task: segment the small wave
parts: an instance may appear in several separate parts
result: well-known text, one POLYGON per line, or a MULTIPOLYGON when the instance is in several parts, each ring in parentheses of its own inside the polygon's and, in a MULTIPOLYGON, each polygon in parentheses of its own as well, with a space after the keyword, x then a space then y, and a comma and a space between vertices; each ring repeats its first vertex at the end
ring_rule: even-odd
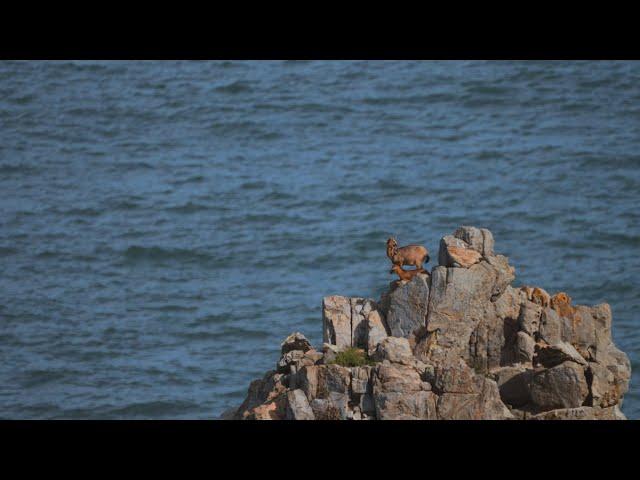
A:
POLYGON ((165 248, 154 246, 150 247, 136 246, 128 247, 124 253, 124 257, 129 261, 135 262, 142 261, 154 262, 159 261, 205 262, 209 263, 218 261, 218 259, 208 254, 193 250, 178 248, 165 248))
POLYGON ((220 324, 225 322, 230 318, 230 315, 210 314, 211 315, 206 315, 202 317, 199 317, 190 322, 190 325, 197 326, 203 326, 207 325, 220 324))
POLYGON ((476 96, 466 99, 461 105, 467 108, 475 108, 497 106, 503 106, 508 104, 509 100, 508 98, 498 97, 487 97, 476 96))
POLYGON ((224 121, 226 122, 215 122, 211 124, 209 128, 212 133, 219 135, 222 137, 237 136, 249 136, 256 140, 272 140, 284 137, 282 133, 272 130, 267 130, 264 128, 268 125, 257 122, 250 121, 232 122, 224 121))
POLYGON ((251 92, 252 88, 248 82, 238 80, 231 83, 224 85, 216 87, 215 91, 223 93, 234 94, 251 92))
POLYGON ((153 401, 133 403, 122 407, 112 409, 107 413, 117 416, 142 416, 151 418, 163 415, 169 415, 184 414, 200 407, 196 403, 184 400, 158 400, 153 401))
POLYGON ((258 190, 264 188, 268 185, 267 182, 263 181, 254 181, 252 182, 246 182, 241 184, 239 188, 241 189, 252 190, 258 190))
POLYGON ((189 202, 181 206, 171 207, 164 210, 176 213, 187 214, 194 213, 207 210, 209 209, 207 206, 198 204, 191 202, 189 202))
POLYGON ((612 166, 618 168, 636 168, 640 167, 640 155, 632 155, 626 155, 621 157, 605 158, 598 156, 587 156, 583 158, 580 165, 582 168, 593 167, 607 167, 612 166))
POLYGON ((271 337, 269 331, 265 330, 251 330, 244 328, 230 326, 214 332, 203 330, 205 331, 192 331, 182 332, 177 335, 181 337, 192 340, 210 340, 234 338, 249 339, 263 339, 271 337))
POLYGON ((37 97, 33 94, 23 94, 25 95, 20 95, 16 97, 10 97, 6 99, 9 102, 18 105, 26 105, 34 101, 37 97))
POLYGON ((467 92, 473 95, 500 96, 504 95, 508 95, 514 92, 514 89, 511 87, 492 85, 485 84, 483 83, 479 84, 475 82, 472 82, 462 85, 466 87, 467 92))
POLYGON ((353 192, 343 192, 338 195, 337 197, 338 201, 351 203, 367 202, 367 198, 363 195, 353 192))
MULTIPOLYGON (((125 170, 125 171, 142 169, 143 170, 150 170, 154 169, 154 166, 146 162, 120 162, 112 164, 112 170, 125 170)), ((139 146, 136 144, 130 144, 132 145, 139 146)))
POLYGON ((262 200, 268 201, 273 200, 291 200, 296 198, 297 197, 293 195, 285 192, 273 191, 268 193, 262 197, 262 200))
POLYGON ((35 168, 31 166, 23 164, 0 164, 0 174, 28 173, 33 173, 35 170, 35 168))
POLYGON ((400 181, 391 179, 384 178, 376 181, 376 187, 383 189, 386 189, 396 191, 403 191, 407 186, 400 181))
POLYGON ((23 388, 29 388, 43 385, 63 379, 65 377, 65 373, 59 371, 47 370, 31 370, 24 373, 20 383, 23 388))
POLYGON ((199 310, 197 306, 184 306, 180 305, 168 304, 169 305, 164 305, 157 307, 149 307, 148 309, 153 311, 164 312, 191 312, 199 310))
POLYGON ((99 211, 92 208, 72 208, 72 209, 62 212, 63 214, 68 215, 74 215, 94 217, 102 214, 103 213, 99 211))
POLYGON ((227 61, 219 62, 218 64, 217 62, 213 64, 219 68, 228 69, 244 69, 249 68, 247 64, 242 62, 225 60, 227 61))
POLYGON ((493 160, 504 159, 505 157, 504 153, 494 150, 482 150, 476 154, 476 158, 479 160, 493 160))
POLYGON ((185 179, 172 181, 171 184, 176 185, 180 185, 194 183, 201 183, 205 181, 207 179, 202 175, 196 175, 185 179))
POLYGON ((8 256, 13 255, 18 253, 18 250, 14 248, 10 247, 0 247, 0 257, 8 256))

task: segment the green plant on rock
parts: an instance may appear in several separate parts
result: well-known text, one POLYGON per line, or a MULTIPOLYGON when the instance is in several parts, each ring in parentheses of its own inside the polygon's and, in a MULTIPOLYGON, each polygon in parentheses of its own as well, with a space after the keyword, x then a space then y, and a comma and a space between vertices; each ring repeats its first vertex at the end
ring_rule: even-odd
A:
POLYGON ((354 347, 350 347, 337 353, 334 360, 331 363, 347 367, 354 367, 368 365, 372 365, 376 362, 370 359, 366 352, 362 349, 354 347))

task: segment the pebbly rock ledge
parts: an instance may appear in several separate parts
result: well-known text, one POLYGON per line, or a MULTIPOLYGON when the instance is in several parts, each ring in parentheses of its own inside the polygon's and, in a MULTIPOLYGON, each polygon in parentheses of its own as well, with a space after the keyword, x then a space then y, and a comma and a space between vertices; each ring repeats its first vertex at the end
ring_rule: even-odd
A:
POLYGON ((321 351, 314 349, 302 334, 294 333, 284 340, 276 368, 250 384, 247 396, 241 406, 222 415, 223 419, 285 419, 300 420, 353 419, 465 419, 625 419, 620 408, 631 374, 629 358, 613 344, 611 334, 612 314, 608 304, 556 308, 527 294, 526 290, 511 287, 515 274, 506 257, 495 253, 493 236, 489 230, 463 226, 441 240, 437 266, 428 274, 417 275, 412 281, 394 281, 379 301, 330 295, 323 300, 323 346, 321 351), (367 360, 362 366, 348 367, 335 363, 336 355, 354 347, 360 349, 367 360))

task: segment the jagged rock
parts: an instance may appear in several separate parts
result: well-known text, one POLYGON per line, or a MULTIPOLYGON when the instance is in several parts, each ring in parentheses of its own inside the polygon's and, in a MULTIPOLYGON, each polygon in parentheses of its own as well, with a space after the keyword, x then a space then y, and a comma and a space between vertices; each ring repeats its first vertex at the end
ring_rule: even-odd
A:
POLYGON ((351 303, 350 298, 341 296, 334 295, 323 298, 323 342, 335 345, 342 348, 351 346, 352 335, 351 318, 351 303))
POLYGON ((371 358, 376 361, 381 362, 386 359, 392 362, 400 363, 413 360, 413 354, 407 339, 402 337, 387 337, 378 344, 371 358))
POLYGON ((310 404, 313 413, 316 420, 343 420, 347 419, 348 410, 348 395, 332 392, 332 394, 326 398, 315 398, 310 404))
POLYGON ((533 338, 523 331, 517 332, 516 345, 516 361, 524 363, 531 363, 533 360, 535 348, 535 342, 533 338))
POLYGON ((311 345, 304 335, 298 332, 295 332, 287 337, 281 344, 281 354, 283 355, 293 350, 299 350, 304 353, 311 349, 311 345))
POLYGON ((373 369, 373 396, 377 418, 382 419, 431 419, 436 417, 436 401, 437 396, 430 391, 431 386, 422 380, 415 369, 408 366, 393 364, 380 364, 373 369))
POLYGON ((299 389, 289 390, 287 393, 286 420, 314 420, 315 416, 308 401, 307 397, 303 391, 299 389))
POLYGON ((491 298, 494 300, 499 296, 503 294, 506 289, 515 278, 515 271, 514 267, 510 266, 507 257, 502 255, 486 256, 486 260, 493 268, 496 276, 491 298))
POLYGON ((291 350, 283 355, 278 362, 277 367, 277 371, 280 373, 294 373, 297 369, 297 365, 299 361, 301 361, 304 355, 304 352, 300 350, 291 350))
POLYGON ((439 266, 450 267, 454 266, 455 261, 449 255, 449 247, 455 247, 463 249, 469 248, 466 242, 462 240, 451 235, 447 235, 441 238, 439 247, 438 262, 439 266))
POLYGON ((617 405, 609 408, 597 408, 584 406, 573 408, 557 409, 525 417, 529 420, 627 420, 617 405))
POLYGON ((504 319, 519 319, 521 309, 521 305, 523 301, 523 294, 521 291, 510 286, 507 286, 502 294, 494 301, 495 312, 498 317, 504 319))
POLYGON ((376 365, 373 370, 373 385, 374 391, 403 391, 405 392, 422 390, 422 380, 418 372, 413 368, 408 366, 393 364, 387 361, 376 365))
POLYGON ((359 406, 363 414, 363 420, 367 416, 375 418, 376 412, 375 407, 375 403, 373 393, 361 394, 359 402, 359 406))
POLYGON ((380 311, 374 309, 368 316, 367 320, 368 324, 367 341, 366 348, 368 353, 371 355, 381 341, 388 337, 389 332, 388 331, 385 320, 380 311))
POLYGON ((335 364, 329 364, 318 370, 316 396, 320 398, 326 398, 331 392, 344 394, 348 394, 351 378, 351 373, 349 369, 335 364))
POLYGON ((462 419, 470 420, 475 419, 512 419, 513 416, 501 399, 499 390, 496 382, 482 375, 476 374, 461 358, 455 362, 438 365, 435 370, 435 380, 433 386, 434 391, 439 395, 438 406, 438 415, 440 419, 449 419, 453 420, 462 419))
POLYGON ((521 307, 518 319, 519 328, 529 335, 535 338, 540 329, 542 310, 541 306, 529 301, 524 301, 521 306, 521 307))
POLYGON ((523 366, 508 366, 499 369, 491 374, 499 387, 500 396, 504 403, 513 407, 519 407, 525 405, 530 402, 531 398, 530 393, 530 387, 533 371, 531 368, 527 368, 523 366))
POLYGON ((479 262, 482 258, 482 254, 476 250, 473 249, 464 241, 449 234, 441 239, 439 251, 439 265, 447 267, 460 267, 467 268, 479 262))
POLYGON ((328 344, 334 345, 340 349, 346 348, 351 346, 364 349, 372 352, 378 342, 390 334, 387 326, 384 313, 372 299, 356 297, 328 296, 323 299, 323 341, 328 344))
POLYGON ((334 345, 326 343, 323 343, 323 361, 326 365, 334 361, 336 356, 340 351, 341 349, 334 345))
POLYGON ((606 304, 589 307, 577 305, 566 315, 529 301, 526 291, 513 288, 514 271, 505 256, 494 254, 494 242, 490 232, 472 227, 460 227, 454 234, 444 237, 439 255, 444 266, 434 267, 431 276, 419 275, 410 282, 393 281, 378 303, 366 298, 333 296, 323 299, 323 335, 325 342, 320 353, 298 331, 283 341, 277 368, 251 383, 245 400, 239 408, 226 411, 223 418, 254 419, 313 418, 320 419, 624 419, 619 408, 629 385, 631 367, 628 357, 613 344, 611 336, 611 308, 606 304), (335 364, 336 354, 348 347, 365 348, 375 365, 347 367, 335 364), (471 260, 455 257, 461 247, 471 260))
POLYGON ((437 396, 429 391, 420 391, 411 393, 399 392, 390 392, 378 393, 375 397, 376 417, 383 420, 433 420, 437 419, 437 396))
POLYGON ((460 247, 450 246, 447 250, 449 258, 453 260, 453 265, 445 265, 448 266, 459 266, 464 268, 468 268, 472 265, 479 262, 482 258, 482 255, 474 250, 468 248, 464 248, 460 247))
POLYGON ((310 401, 317 396, 318 382, 318 372, 321 367, 313 365, 315 366, 304 366, 293 375, 292 374, 289 382, 292 389, 301 389, 310 401))
MULTIPOLYGON (((603 367, 613 374, 613 383, 610 383, 604 376, 600 375, 602 381, 600 383, 601 391, 605 390, 604 385, 610 385, 605 389, 612 389, 609 398, 618 398, 621 403, 622 397, 627 391, 631 375, 631 365, 628 356, 617 348, 613 343, 609 343, 606 347, 600 347, 596 352, 595 357, 595 361, 589 364, 591 366, 598 365, 603 367)), ((600 369, 596 368, 592 370, 595 380, 600 380, 595 377, 599 375, 600 369)))
POLYGON ((322 352, 319 352, 314 349, 309 349, 311 350, 306 351, 303 357, 303 365, 313 365, 318 364, 322 360, 324 356, 322 352))
POLYGON ((283 420, 285 417, 284 396, 281 396, 272 401, 262 404, 247 412, 246 416, 244 418, 248 420, 283 420))
POLYGON ((274 371, 270 371, 265 374, 263 378, 252 381, 248 390, 247 397, 237 410, 236 418, 247 418, 252 414, 252 410, 265 402, 269 402, 287 390, 284 381, 285 376, 274 371))
POLYGON ((435 378, 433 386, 434 390, 439 394, 444 393, 469 394, 477 393, 477 389, 476 374, 462 359, 458 359, 455 363, 448 363, 437 365, 434 374, 435 378))
POLYGON ((492 420, 515 419, 514 415, 510 412, 500 398, 498 387, 495 381, 482 376, 478 376, 477 380, 477 389, 478 393, 445 393, 439 396, 437 407, 438 415, 438 419, 449 420, 478 420, 483 419, 492 420))
POLYGON ((473 249, 485 256, 494 256, 494 239, 492 233, 488 230, 470 226, 460 226, 454 233, 454 237, 462 240, 473 249))
POLYGON ((375 310, 375 304, 372 300, 363 298, 350 298, 351 308, 351 346, 367 349, 368 333, 368 317, 373 310, 375 310))
POLYGON ((389 304, 386 319, 387 325, 391 334, 396 337, 407 337, 416 329, 425 325, 425 321, 429 296, 428 276, 419 274, 415 276, 412 280, 396 288, 389 296, 389 304))
POLYGON ((582 366, 572 361, 568 361, 551 368, 534 372, 531 384, 531 394, 532 402, 541 410, 549 410, 563 408, 572 408, 582 406, 589 393, 589 389, 582 366))
POLYGON ((589 362, 589 375, 591 378, 591 390, 593 406, 598 406, 604 408, 612 406, 620 403, 624 394, 627 391, 630 371, 626 370, 622 376, 621 373, 622 369, 617 369, 618 365, 611 366, 611 369, 594 362, 589 362))
POLYGON ((355 367, 351 368, 351 389, 352 393, 357 394, 362 394, 371 393, 372 387, 370 382, 371 372, 373 367, 369 366, 363 366, 361 367, 355 367))
POLYGON ((587 362, 569 342, 559 342, 552 345, 536 345, 536 362, 547 368, 551 368, 566 361, 572 361, 582 366, 586 366, 587 362))
POLYGON ((541 311, 539 331, 539 336, 541 340, 549 344, 555 344, 561 342, 563 339, 563 323, 561 318, 556 311, 550 308, 543 308, 541 311))
POLYGON ((495 282, 495 272, 487 262, 481 262, 467 269, 456 268, 436 267, 432 270, 431 291, 427 320, 427 326, 428 332, 438 330, 438 344, 442 349, 451 351, 451 356, 468 357, 469 341, 471 334, 476 328, 480 321, 492 314, 488 310, 495 308, 490 301, 495 282))

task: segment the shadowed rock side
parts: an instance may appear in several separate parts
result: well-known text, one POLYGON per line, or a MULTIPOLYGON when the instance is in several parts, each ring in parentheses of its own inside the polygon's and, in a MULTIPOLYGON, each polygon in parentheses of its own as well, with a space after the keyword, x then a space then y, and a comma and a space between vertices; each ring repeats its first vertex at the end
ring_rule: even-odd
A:
POLYGON ((619 409, 630 378, 629 358, 613 344, 611 336, 611 309, 606 303, 592 307, 576 306, 562 313, 529 300, 525 292, 510 286, 516 276, 507 258, 494 253, 494 240, 490 231, 473 227, 462 227, 441 239, 438 264, 430 274, 419 274, 410 281, 394 281, 378 302, 370 299, 330 296, 323 299, 323 349, 317 352, 300 333, 291 334, 282 344, 282 356, 273 370, 251 383, 246 399, 239 408, 226 412, 221 419, 363 419, 626 419, 619 409), (336 364, 337 354, 353 346, 362 349, 368 361, 360 366, 349 367, 336 364))

